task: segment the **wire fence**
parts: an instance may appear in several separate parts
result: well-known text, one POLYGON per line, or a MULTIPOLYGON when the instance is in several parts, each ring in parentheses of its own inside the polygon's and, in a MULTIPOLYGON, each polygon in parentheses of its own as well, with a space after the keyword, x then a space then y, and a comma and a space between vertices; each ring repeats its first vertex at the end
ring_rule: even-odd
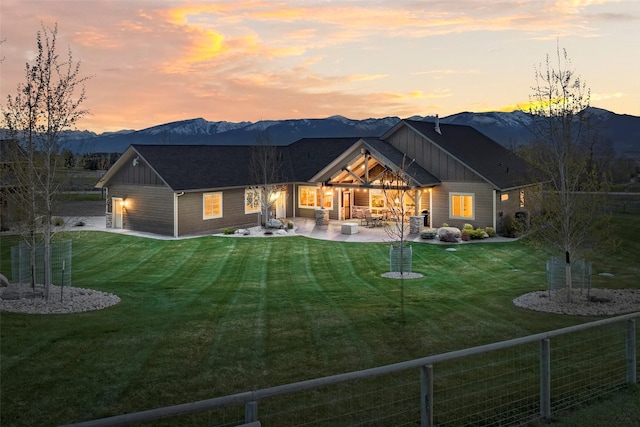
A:
POLYGON ((609 198, 609 208, 611 213, 618 214, 640 214, 640 193, 630 193, 626 194, 622 193, 612 193, 609 198))
POLYGON ((285 426, 416 426, 453 426, 468 425, 501 426, 527 423, 548 418, 554 413, 598 399, 637 381, 638 330, 634 327, 640 312, 530 336, 374 368, 201 401, 75 424, 79 426, 108 426, 152 423, 156 425, 193 425, 226 427, 242 425, 285 426))

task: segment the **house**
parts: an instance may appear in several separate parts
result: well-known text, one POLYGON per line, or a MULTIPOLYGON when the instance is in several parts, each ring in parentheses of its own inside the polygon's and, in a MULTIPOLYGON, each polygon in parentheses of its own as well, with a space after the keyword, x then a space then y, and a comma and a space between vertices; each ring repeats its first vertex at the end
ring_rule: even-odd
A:
MULTIPOLYGON (((282 191, 275 195, 272 216, 279 218, 303 217, 342 220, 350 219, 358 206, 379 215, 389 208, 388 198, 383 189, 385 172, 406 169, 404 189, 408 195, 402 202, 404 211, 413 217, 428 213, 427 226, 439 227, 444 223, 461 227, 466 223, 483 227, 491 226, 500 231, 504 216, 527 211, 527 193, 532 188, 527 163, 472 127, 410 120, 403 120, 379 138, 303 138, 287 146, 276 147, 280 164, 282 191)), ((97 188, 107 188, 107 226, 175 236, 213 233, 228 227, 244 227, 258 224, 261 207, 252 202, 255 189, 249 162, 253 146, 179 145, 131 145, 98 183, 97 188)))

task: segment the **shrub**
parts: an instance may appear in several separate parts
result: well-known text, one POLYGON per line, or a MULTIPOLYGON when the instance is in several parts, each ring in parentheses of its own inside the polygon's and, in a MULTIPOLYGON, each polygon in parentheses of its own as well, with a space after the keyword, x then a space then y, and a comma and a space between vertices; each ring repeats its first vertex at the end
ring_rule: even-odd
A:
POLYGON ((449 224, 448 223, 444 223, 443 222, 442 227, 449 227, 449 224))
POLYGON ((472 230, 474 229, 473 225, 467 223, 463 225, 463 230, 472 230))
POLYGON ((471 233, 473 230, 470 231, 468 228, 464 228, 461 233, 461 240, 465 241, 469 241, 471 238, 471 233))
POLYGON ((487 233, 484 229, 478 228, 479 229, 471 230, 469 233, 471 238, 474 239, 484 239, 488 237, 489 237, 487 233))
POLYGON ((64 224, 64 219, 60 217, 54 217, 52 220, 52 224, 55 226, 63 226, 64 224))
POLYGON ((294 226, 293 222, 289 221, 287 223, 287 228, 289 229, 293 229, 294 227, 294 226))
POLYGON ((492 227, 486 227, 485 230, 489 238, 490 237, 494 237, 496 236, 496 232, 494 228, 492 227))
POLYGON ((236 234, 235 233, 235 229, 230 228, 226 228, 222 230, 223 234, 228 235, 236 234))
POLYGON ((505 215, 503 221, 503 233, 505 237, 515 238, 519 236, 522 231, 522 223, 514 218, 513 215, 505 215))

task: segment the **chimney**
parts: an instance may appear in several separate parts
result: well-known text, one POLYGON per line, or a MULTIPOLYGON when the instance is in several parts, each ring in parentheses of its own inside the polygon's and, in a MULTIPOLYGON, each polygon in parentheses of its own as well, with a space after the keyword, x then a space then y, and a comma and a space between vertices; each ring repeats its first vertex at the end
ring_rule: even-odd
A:
POLYGON ((437 113, 435 116, 435 131, 439 134, 441 134, 441 132, 439 124, 439 117, 437 113))

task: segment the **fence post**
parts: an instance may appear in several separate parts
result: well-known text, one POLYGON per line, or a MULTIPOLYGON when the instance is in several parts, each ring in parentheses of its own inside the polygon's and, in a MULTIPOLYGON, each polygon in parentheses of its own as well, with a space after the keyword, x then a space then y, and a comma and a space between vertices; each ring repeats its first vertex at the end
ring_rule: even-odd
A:
POLYGON ((420 384, 421 382, 421 427, 433 427, 433 365, 421 366, 420 384))
POLYGON ((626 351, 627 373, 627 383, 632 384, 637 384, 637 374, 636 369, 637 363, 636 344, 635 323, 635 319, 627 319, 626 338, 626 351))
POLYGON ((540 341, 540 414, 542 418, 550 418, 551 414, 551 406, 550 402, 551 388, 551 380, 550 375, 551 371, 550 366, 550 339, 547 338, 540 341))
POLYGON ((245 403, 245 423, 249 423, 258 421, 258 401, 253 401, 245 403))

